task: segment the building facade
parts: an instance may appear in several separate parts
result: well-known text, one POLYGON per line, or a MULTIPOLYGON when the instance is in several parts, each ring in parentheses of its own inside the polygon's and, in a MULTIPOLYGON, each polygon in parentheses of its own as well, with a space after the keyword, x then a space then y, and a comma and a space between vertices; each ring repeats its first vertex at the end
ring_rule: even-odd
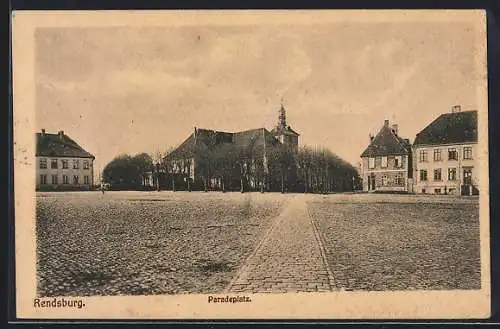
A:
POLYGON ((370 143, 361 155, 361 162, 360 169, 362 181, 362 191, 369 192, 381 191, 386 192, 412 192, 412 158, 411 145, 409 140, 401 137, 398 131, 398 125, 394 124, 390 127, 389 120, 385 120, 383 126, 376 136, 370 136, 370 143))
POLYGON ((261 173, 256 175, 243 175, 247 186, 252 189, 260 187, 265 184, 267 189, 270 182, 265 182, 264 176, 269 172, 269 158, 271 150, 282 147, 296 153, 298 149, 298 140, 299 134, 292 129, 286 122, 286 109, 281 104, 278 123, 276 127, 270 131, 265 128, 260 128, 237 132, 228 132, 205 129, 195 127, 192 134, 174 150, 163 159, 168 172, 182 177, 183 181, 195 183, 201 181, 203 177, 210 176, 210 185, 221 189, 227 175, 229 182, 237 176, 241 176, 241 172, 261 173), (245 161, 241 165, 240 173, 224 173, 219 169, 215 172, 206 172, 211 166, 216 168, 217 164, 211 163, 208 167, 207 162, 225 162, 219 158, 224 156, 222 155, 218 158, 212 153, 225 151, 229 155, 239 153, 238 158, 245 157, 245 161), (243 156, 244 152, 248 152, 248 156, 243 156))
POLYGON ((478 170, 476 161, 477 153, 477 111, 463 111, 458 105, 453 107, 451 113, 442 114, 420 132, 417 135, 413 147, 414 161, 415 193, 432 194, 472 195, 478 193, 478 170))
POLYGON ((56 134, 47 134, 43 128, 41 133, 36 133, 36 190, 43 190, 71 189, 82 190, 90 189, 94 185, 93 172, 93 164, 95 157, 84 149, 62 131, 60 131, 56 134))

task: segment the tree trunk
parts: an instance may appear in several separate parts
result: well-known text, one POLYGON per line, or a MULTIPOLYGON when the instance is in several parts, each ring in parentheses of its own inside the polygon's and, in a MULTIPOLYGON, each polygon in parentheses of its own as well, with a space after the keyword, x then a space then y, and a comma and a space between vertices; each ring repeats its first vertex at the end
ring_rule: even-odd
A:
POLYGON ((308 186, 307 177, 307 173, 304 169, 303 173, 304 179, 304 193, 305 193, 309 192, 307 191, 308 189, 307 184, 308 186))
POLYGON ((172 178, 172 191, 175 192, 175 180, 176 179, 172 178))
POLYGON ((224 177, 222 177, 222 192, 225 193, 226 192, 225 189, 225 185, 224 181, 225 181, 224 177))
POLYGON ((244 172, 243 163, 240 162, 240 192, 243 193, 244 193, 244 191, 243 176, 244 172))
POLYGON ((204 178, 204 192, 208 192, 208 186, 207 188, 208 182, 208 178, 204 178))
POLYGON ((281 193, 282 193, 286 192, 284 190, 284 176, 285 175, 281 174, 281 193))

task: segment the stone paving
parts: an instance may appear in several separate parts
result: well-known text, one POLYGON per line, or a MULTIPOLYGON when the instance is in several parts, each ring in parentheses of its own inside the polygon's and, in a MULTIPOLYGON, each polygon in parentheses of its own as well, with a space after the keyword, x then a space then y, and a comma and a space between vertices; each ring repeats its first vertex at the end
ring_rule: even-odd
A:
POLYGON ((76 193, 37 193, 37 293, 41 296, 137 295, 230 292, 259 293, 346 291, 424 290, 480 289, 479 206, 477 198, 425 196, 353 195, 315 195, 256 193, 109 192, 104 195, 98 192, 76 193))
POLYGON ((303 196, 296 196, 288 199, 288 203, 284 211, 274 219, 271 227, 267 232, 257 247, 244 264, 225 291, 232 292, 250 292, 254 293, 269 292, 312 292, 331 291, 331 273, 325 264, 324 255, 318 234, 308 214, 306 200, 303 196))
POLYGON ((272 220, 282 212, 283 201, 266 194, 237 193, 169 192, 107 192, 104 196, 97 192, 82 192, 58 193, 37 193, 37 292, 40 297, 65 296, 95 296, 176 294, 191 293, 215 293, 224 290, 271 225, 272 220))

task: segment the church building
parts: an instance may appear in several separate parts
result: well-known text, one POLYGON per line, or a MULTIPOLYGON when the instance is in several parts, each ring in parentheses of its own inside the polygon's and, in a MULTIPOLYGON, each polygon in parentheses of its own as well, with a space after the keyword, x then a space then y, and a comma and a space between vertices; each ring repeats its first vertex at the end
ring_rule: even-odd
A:
MULTIPOLYGON (((286 110, 282 104, 279 111, 278 124, 270 131, 264 127, 235 132, 229 132, 195 127, 193 131, 178 147, 167 155, 163 160, 168 172, 184 177, 184 181, 188 180, 195 185, 207 176, 211 176, 210 183, 211 187, 220 188, 225 182, 225 173, 219 173, 223 170, 217 167, 217 163, 221 162, 214 153, 226 151, 227 155, 238 153, 239 158, 246 156, 240 171, 244 171, 245 181, 249 189, 261 188, 264 183, 268 189, 270 184, 262 178, 269 172, 269 154, 279 148, 289 150, 292 154, 298 152, 298 140, 299 134, 286 123, 286 110), (208 169, 207 163, 211 164, 208 169)), ((230 173, 228 181, 235 180, 235 176, 240 176, 240 173, 230 173)))

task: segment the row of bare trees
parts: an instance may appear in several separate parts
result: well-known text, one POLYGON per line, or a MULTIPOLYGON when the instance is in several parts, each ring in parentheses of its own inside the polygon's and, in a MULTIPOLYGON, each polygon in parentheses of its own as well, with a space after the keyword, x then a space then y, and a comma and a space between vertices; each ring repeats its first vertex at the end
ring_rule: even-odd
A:
POLYGON ((336 191, 340 192, 354 190, 359 185, 360 181, 357 171, 352 165, 342 159, 326 148, 312 148, 304 145, 299 151, 297 156, 298 172, 299 179, 302 183, 302 188, 305 193, 312 192, 317 192, 324 193, 336 191))

